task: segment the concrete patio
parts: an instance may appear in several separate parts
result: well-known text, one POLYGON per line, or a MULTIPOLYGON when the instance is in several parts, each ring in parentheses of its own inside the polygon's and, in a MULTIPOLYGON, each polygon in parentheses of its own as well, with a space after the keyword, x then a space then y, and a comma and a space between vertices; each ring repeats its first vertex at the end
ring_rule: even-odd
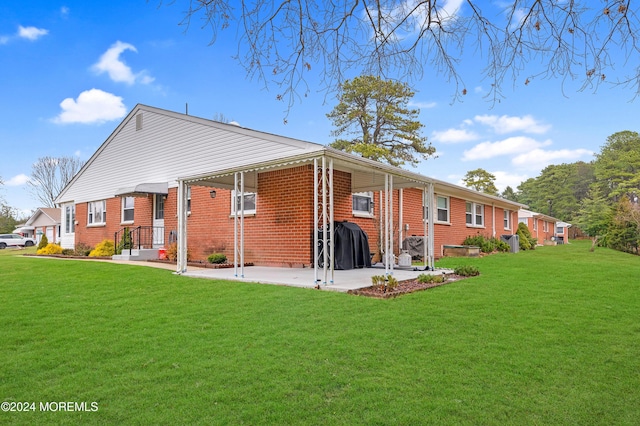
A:
MULTIPOLYGON (((322 270, 319 270, 319 282, 314 282, 314 270, 309 268, 289 268, 250 266, 244 268, 244 277, 235 276, 234 268, 213 269, 199 268, 189 268, 183 276, 198 278, 230 280, 291 286, 306 288, 313 288, 320 283, 320 289, 344 292, 371 286, 372 284, 371 277, 375 275, 384 275, 384 266, 378 264, 370 268, 346 270, 335 270, 334 275, 334 282, 322 284, 322 270)), ((394 269, 393 276, 399 281, 414 279, 422 273, 440 275, 453 273, 453 270, 437 268, 433 271, 423 271, 424 267, 415 267, 419 270, 409 269, 394 269)))

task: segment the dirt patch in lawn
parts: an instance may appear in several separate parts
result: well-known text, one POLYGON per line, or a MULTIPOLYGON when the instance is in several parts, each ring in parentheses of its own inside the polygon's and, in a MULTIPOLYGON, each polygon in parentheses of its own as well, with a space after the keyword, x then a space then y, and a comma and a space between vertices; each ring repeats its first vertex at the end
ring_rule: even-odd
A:
POLYGON ((349 290, 348 293, 356 295, 384 299, 393 298, 407 294, 449 284, 472 277, 463 276, 452 274, 446 275, 446 281, 437 283, 421 283, 416 279, 400 281, 395 289, 391 290, 386 290, 382 287, 378 286, 376 287, 372 286, 354 290, 349 290))

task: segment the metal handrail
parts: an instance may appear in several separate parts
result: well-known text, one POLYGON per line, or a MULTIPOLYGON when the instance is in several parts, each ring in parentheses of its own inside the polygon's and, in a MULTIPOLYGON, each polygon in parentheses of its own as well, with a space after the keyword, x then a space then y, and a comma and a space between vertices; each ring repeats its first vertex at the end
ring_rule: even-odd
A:
POLYGON ((144 247, 151 247, 159 245, 164 245, 164 227, 158 226, 139 226, 134 228, 125 227, 121 229, 114 234, 114 243, 116 247, 116 251, 121 253, 128 249, 131 256, 133 249, 140 249, 144 247))

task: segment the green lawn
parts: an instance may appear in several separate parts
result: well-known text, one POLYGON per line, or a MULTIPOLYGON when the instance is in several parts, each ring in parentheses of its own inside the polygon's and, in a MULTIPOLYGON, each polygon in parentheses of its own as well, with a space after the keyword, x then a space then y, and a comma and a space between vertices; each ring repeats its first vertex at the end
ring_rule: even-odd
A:
POLYGON ((445 259, 437 265, 449 267, 469 263, 479 266, 482 276, 390 300, 378 300, 325 291, 185 278, 156 268, 15 256, 23 252, 0 250, 0 401, 46 402, 51 401, 98 402, 98 412, 0 412, 0 424, 434 424, 637 425, 640 421, 640 258, 601 248, 590 254, 590 242, 576 242, 570 245, 540 248, 534 251, 490 256, 480 259, 445 259))

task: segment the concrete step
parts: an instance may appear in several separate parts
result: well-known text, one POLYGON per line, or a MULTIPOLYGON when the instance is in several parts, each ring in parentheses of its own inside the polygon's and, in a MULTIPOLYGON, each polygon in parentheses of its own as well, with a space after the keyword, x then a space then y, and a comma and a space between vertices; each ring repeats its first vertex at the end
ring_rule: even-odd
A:
POLYGON ((125 250, 122 254, 112 256, 112 260, 121 260, 140 261, 144 261, 152 259, 159 259, 159 249, 156 248, 152 249, 132 249, 129 255, 129 250, 125 250))

